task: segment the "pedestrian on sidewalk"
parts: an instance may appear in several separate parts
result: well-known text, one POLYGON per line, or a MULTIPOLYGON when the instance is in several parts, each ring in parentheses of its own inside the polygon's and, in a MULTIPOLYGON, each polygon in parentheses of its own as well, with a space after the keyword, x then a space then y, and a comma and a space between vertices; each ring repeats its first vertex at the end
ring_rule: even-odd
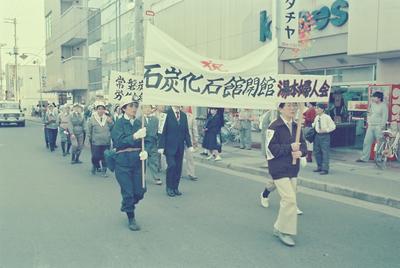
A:
MULTIPOLYGON (((312 125, 316 116, 316 111, 315 106, 316 108, 316 103, 314 102, 310 102, 308 103, 307 104, 307 110, 303 113, 304 121, 304 127, 303 132, 305 136, 312 128, 312 125)), ((311 163, 312 161, 313 143, 309 142, 306 139, 307 149, 307 159, 306 157, 307 162, 311 163)))
MULTIPOLYGON (((189 106, 187 107, 182 107, 182 110, 186 113, 188 121, 189 134, 192 142, 193 148, 197 148, 198 144, 198 132, 197 123, 192 113, 191 107, 189 106)), ((198 180, 198 178, 195 174, 195 166, 194 161, 193 152, 191 152, 187 146, 185 146, 184 159, 185 163, 186 161, 185 169, 187 176, 190 180, 194 181, 198 180)))
POLYGON ((69 119, 68 128, 71 135, 72 149, 71 164, 79 164, 83 163, 79 159, 81 153, 84 145, 84 139, 86 134, 85 129, 85 121, 83 113, 83 107, 78 103, 73 104, 73 111, 70 115, 69 119))
POLYGON ((61 141, 61 143, 62 153, 64 157, 69 154, 70 154, 71 142, 70 133, 68 128, 70 112, 70 108, 66 103, 65 105, 61 107, 61 112, 59 115, 58 121, 59 125, 59 133, 61 141))
POLYGON ((104 155, 105 150, 109 150, 111 143, 111 131, 114 125, 113 119, 110 115, 106 115, 106 105, 102 102, 98 101, 94 103, 95 110, 92 114, 92 116, 88 119, 86 132, 91 146, 91 156, 92 167, 91 171, 92 175, 95 175, 97 171, 100 171, 103 177, 107 177, 107 165, 105 160, 104 155))
POLYGON ((43 106, 43 108, 41 114, 41 119, 43 124, 44 134, 45 142, 47 150, 48 149, 50 149, 49 136, 49 132, 47 127, 48 123, 46 122, 46 118, 47 108, 43 106))
POLYGON ((385 130, 388 119, 388 110, 387 105, 384 101, 384 96, 382 92, 377 92, 372 93, 371 104, 368 111, 367 122, 368 126, 364 140, 362 155, 359 159, 355 161, 360 162, 367 162, 370 158, 370 153, 371 147, 374 141, 382 139, 382 131, 385 130))
POLYGON ((159 122, 157 117, 152 113, 152 107, 143 105, 142 110, 144 117, 144 125, 146 128, 146 149, 148 153, 148 159, 147 163, 148 171, 147 173, 156 185, 162 185, 161 174, 159 164, 159 158, 160 154, 158 152, 158 142, 159 138, 158 129, 159 122))
POLYGON ((142 150, 142 138, 146 138, 146 128, 142 128, 142 123, 136 116, 138 107, 138 103, 133 101, 131 96, 127 96, 121 99, 120 105, 123 115, 115 124, 111 132, 114 148, 116 149, 115 168, 115 176, 120 186, 122 199, 121 207, 121 211, 127 214, 128 220, 128 226, 130 230, 135 231, 140 230, 140 226, 136 223, 135 214, 135 209, 140 200, 142 200, 146 191, 146 187, 142 183, 142 165, 141 161, 147 160, 147 152, 142 150))
POLYGON ((239 113, 240 130, 240 149, 244 149, 251 150, 252 142, 251 132, 252 128, 252 117, 251 110, 249 109, 241 109, 239 113))
POLYGON ((329 173, 329 162, 331 133, 337 128, 331 117, 325 113, 325 104, 319 102, 316 107, 316 111, 317 115, 312 125, 315 129, 316 133, 314 141, 314 154, 316 159, 317 165, 317 169, 313 172, 318 172, 322 175, 325 175, 329 173))
POLYGON ((49 145, 51 153, 52 152, 54 152, 56 145, 57 136, 58 128, 58 122, 57 124, 58 115, 53 104, 50 104, 47 111, 45 115, 45 122, 47 130, 48 140, 49 145))
POLYGON ((300 143, 295 143, 297 127, 301 127, 294 122, 294 118, 296 114, 297 105, 290 103, 280 103, 279 106, 280 117, 271 124, 267 132, 267 154, 268 158, 269 172, 274 181, 276 187, 281 198, 279 213, 276 221, 274 225, 274 233, 286 246, 295 246, 293 238, 297 233, 297 203, 296 198, 297 178, 300 167, 300 158, 306 155, 307 151, 306 145, 303 136, 300 134, 300 143), (296 159, 296 165, 292 164, 293 159, 296 159))
POLYGON ((204 131, 205 134, 203 140, 202 147, 208 150, 209 151, 209 155, 206 160, 209 160, 214 159, 215 161, 219 161, 221 160, 221 156, 219 155, 219 151, 221 144, 220 132, 221 128, 221 122, 219 117, 217 113, 217 108, 210 108, 210 115, 205 122, 204 131))
POLYGON ((178 190, 182 171, 182 165, 185 146, 186 145, 190 151, 193 151, 192 143, 190 137, 187 118, 186 114, 180 110, 180 106, 173 106, 168 111, 162 133, 160 137, 159 150, 159 154, 165 154, 167 163, 166 186, 166 192, 169 197, 179 196, 183 194, 178 190))

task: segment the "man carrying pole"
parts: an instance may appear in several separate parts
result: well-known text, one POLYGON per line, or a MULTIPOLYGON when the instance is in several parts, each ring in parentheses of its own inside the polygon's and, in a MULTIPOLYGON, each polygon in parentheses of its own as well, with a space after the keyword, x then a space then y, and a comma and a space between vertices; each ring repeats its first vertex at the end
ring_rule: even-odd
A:
POLYGON ((276 187, 281 198, 278 217, 274 225, 274 235, 278 237, 286 246, 294 246, 295 242, 292 237, 297 234, 297 203, 296 198, 297 178, 300 166, 299 161, 301 157, 306 155, 307 151, 306 145, 301 133, 301 127, 297 124, 301 125, 301 120, 296 124, 293 120, 296 114, 297 104, 291 103, 279 103, 280 117, 272 123, 267 131, 267 139, 266 148, 270 175, 273 179, 276 187))

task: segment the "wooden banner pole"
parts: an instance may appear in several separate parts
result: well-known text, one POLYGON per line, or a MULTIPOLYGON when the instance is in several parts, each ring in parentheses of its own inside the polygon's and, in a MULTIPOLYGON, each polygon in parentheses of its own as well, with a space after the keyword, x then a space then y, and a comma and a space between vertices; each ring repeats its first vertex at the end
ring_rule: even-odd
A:
MULTIPOLYGON (((299 117, 297 122, 297 126, 296 133, 295 143, 298 144, 300 143, 300 140, 301 130, 304 118, 303 115, 304 107, 304 103, 298 103, 299 109, 299 117)), ((294 159, 293 157, 292 165, 296 165, 297 163, 297 159, 294 159)))
MULTIPOLYGON (((145 167, 145 161, 147 160, 142 160, 142 188, 145 188, 145 174, 146 176, 145 167)), ((141 125, 142 123, 142 128, 144 128, 144 123, 145 117, 144 119, 143 108, 142 110, 142 120, 141 125)), ((142 144, 142 152, 145 151, 145 146, 144 148, 145 141, 144 143, 144 139, 143 137, 141 142, 142 144)))

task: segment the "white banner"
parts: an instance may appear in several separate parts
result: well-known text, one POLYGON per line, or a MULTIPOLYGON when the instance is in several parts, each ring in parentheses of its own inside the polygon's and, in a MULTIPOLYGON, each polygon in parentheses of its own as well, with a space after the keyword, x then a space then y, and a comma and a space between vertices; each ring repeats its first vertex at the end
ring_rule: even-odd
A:
POLYGON ((109 99, 111 103, 117 103, 125 96, 132 96, 132 99, 135 101, 141 102, 143 98, 143 77, 136 76, 128 72, 123 72, 111 71, 110 75, 109 88, 109 99))
POLYGON ((208 107, 263 109, 276 108, 278 102, 327 102, 333 77, 325 76, 277 75, 277 44, 276 40, 239 59, 228 61, 209 59, 194 53, 159 30, 154 25, 148 24, 145 56, 144 79, 143 84, 144 88, 143 103, 157 105, 178 105, 208 107))
POLYGON ((286 0, 284 1, 279 1, 280 5, 280 23, 281 27, 280 34, 280 47, 296 48, 298 47, 299 33, 299 0, 286 0))

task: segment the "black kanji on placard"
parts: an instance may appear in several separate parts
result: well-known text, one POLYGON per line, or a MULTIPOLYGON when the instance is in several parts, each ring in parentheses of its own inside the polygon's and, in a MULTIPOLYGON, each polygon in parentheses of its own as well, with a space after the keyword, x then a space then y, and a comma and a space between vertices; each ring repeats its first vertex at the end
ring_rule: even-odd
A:
POLYGON ((245 94, 247 94, 249 96, 251 96, 256 97, 258 93, 260 86, 260 78, 256 77, 255 78, 251 78, 247 79, 246 87, 244 95, 245 94))
POLYGON ((117 79, 115 81, 117 88, 120 89, 124 88, 124 84, 126 83, 124 78, 120 75, 119 75, 117 79))
POLYGON ((280 80, 278 84, 278 88, 281 90, 278 93, 278 97, 281 97, 285 99, 290 96, 292 95, 291 87, 290 84, 290 80, 280 80))
POLYGON ((310 95, 309 95, 310 97, 315 96, 313 95, 319 96, 319 93, 317 89, 317 81, 319 80, 315 80, 314 83, 314 84, 311 91, 310 95))
POLYGON ((243 91, 245 89, 246 79, 245 81, 242 77, 236 78, 237 77, 232 77, 224 86, 223 97, 225 98, 229 96, 233 97, 234 99, 236 95, 240 95, 243 91))
POLYGON ((288 23, 292 20, 295 19, 296 19, 295 12, 290 12, 286 13, 286 14, 285 18, 289 19, 285 22, 288 23))
POLYGON ((190 73, 180 78, 181 82, 182 80, 184 84, 183 90, 186 94, 188 88, 190 90, 193 92, 199 93, 200 91, 200 87, 194 88, 193 83, 194 82, 203 79, 204 77, 203 75, 197 76, 191 72, 190 73))
POLYGON ((120 101, 124 95, 123 90, 117 90, 114 92, 114 96, 113 99, 116 100, 120 101))
POLYGON ((331 87, 327 82, 327 81, 326 79, 321 87, 320 86, 319 92, 319 96, 322 97, 327 97, 330 89, 331 87))
POLYGON ((288 7, 285 9, 287 10, 291 9, 294 5, 296 1, 297 0, 286 0, 286 4, 288 4, 288 7))
POLYGON ((179 92, 176 87, 178 84, 179 77, 182 73, 182 71, 181 70, 174 67, 171 67, 171 69, 166 69, 164 79, 164 84, 161 88, 161 90, 164 90, 164 88, 166 92, 173 90, 177 93, 179 93, 179 92))
POLYGON ((159 64, 155 64, 151 65, 148 65, 144 66, 145 70, 144 75, 144 83, 146 87, 146 88, 151 89, 149 88, 159 89, 160 83, 161 83, 163 79, 163 75, 158 72, 152 72, 153 70, 161 67, 159 64), (155 81, 152 80, 156 79, 155 80, 155 81))
POLYGON ((301 80, 299 85, 298 86, 298 96, 303 96, 307 98, 309 97, 312 91, 312 81, 310 80, 301 80))
POLYGON ((273 96, 275 92, 274 87, 274 85, 276 81, 277 80, 270 76, 268 79, 268 81, 265 77, 261 82, 260 86, 260 90, 258 94, 258 96, 262 96, 263 95, 266 97, 273 96))
POLYGON ((287 34, 288 39, 292 39, 291 38, 295 32, 295 29, 293 29, 288 26, 285 28, 285 30, 287 33, 287 34))
POLYGON ((209 95, 214 94, 214 95, 218 95, 220 89, 224 86, 220 84, 216 84, 215 82, 223 82, 224 80, 224 78, 219 78, 217 79, 207 79, 208 83, 205 87, 201 93, 202 95, 206 93, 209 95))
POLYGON ((142 98, 143 92, 135 91, 133 94, 133 98, 132 96, 133 101, 140 102, 142 101, 142 98))
POLYGON ((133 91, 137 89, 137 85, 138 83, 136 79, 134 79, 130 78, 128 81, 128 89, 129 91, 133 91))

